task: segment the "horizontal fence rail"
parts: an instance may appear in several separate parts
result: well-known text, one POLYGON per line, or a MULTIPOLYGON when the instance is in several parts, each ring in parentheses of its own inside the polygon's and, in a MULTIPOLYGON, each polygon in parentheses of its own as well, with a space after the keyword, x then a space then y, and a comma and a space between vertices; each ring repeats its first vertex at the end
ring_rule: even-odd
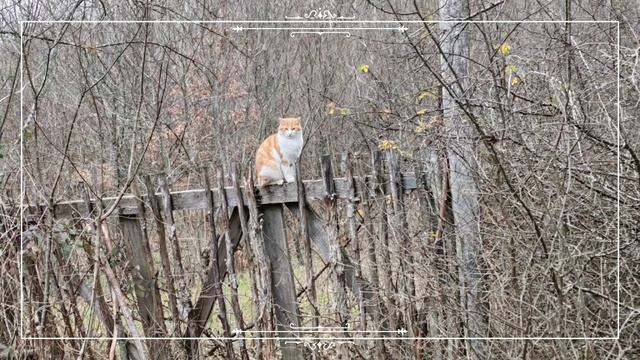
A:
MULTIPOLYGON (((298 202, 298 194, 296 182, 280 185, 273 185, 257 189, 256 197, 259 204, 293 203, 298 202)), ((204 189, 195 189, 192 190, 170 192, 174 210, 207 209, 207 197, 204 189)), ((84 200, 72 200, 55 203, 54 213, 56 218, 67 218, 72 217, 76 214, 86 214, 86 206, 84 200)), ((305 197, 307 201, 324 199, 326 194, 322 179, 303 181, 305 189, 305 197)), ((417 177, 415 172, 401 173, 402 190, 410 191, 424 186, 424 173, 419 173, 417 177)), ((137 214, 138 210, 135 195, 127 194, 121 198, 119 205, 121 215, 130 215, 137 214)), ((349 199, 350 195, 349 183, 346 178, 334 178, 335 195, 337 199, 349 199)), ((230 186, 224 188, 229 208, 237 206, 238 202, 234 188, 230 186)), ((355 202, 362 198, 363 192, 362 177, 354 177, 355 187, 355 202)), ((42 213, 47 205, 29 205, 27 213, 36 215, 42 213)), ((218 194, 218 188, 213 188, 214 209, 221 206, 218 194)), ((103 202, 104 209, 110 207, 117 197, 104 197, 103 202)), ((161 207, 163 206, 162 193, 155 193, 161 207)), ((368 175, 364 178, 366 184, 372 184, 373 177, 368 175)), ((385 182, 385 194, 389 194, 391 190, 389 184, 385 182)), ((242 189, 244 204, 248 201, 243 187, 242 189)), ((368 186, 368 194, 373 194, 373 190, 368 186)), ((143 194, 142 198, 143 202, 147 196, 143 194)), ((92 199, 92 203, 96 200, 92 199)))

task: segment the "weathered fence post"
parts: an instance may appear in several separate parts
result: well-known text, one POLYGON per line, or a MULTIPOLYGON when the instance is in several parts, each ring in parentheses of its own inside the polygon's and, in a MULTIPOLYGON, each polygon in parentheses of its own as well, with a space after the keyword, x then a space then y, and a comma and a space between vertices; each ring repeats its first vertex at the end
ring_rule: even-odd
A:
POLYGON ((283 359, 304 359, 302 347, 293 342, 300 337, 297 328, 300 324, 293 275, 290 260, 287 241, 285 236, 282 209, 282 204, 269 204, 260 206, 263 216, 263 234, 265 242, 266 253, 270 260, 274 303, 279 333, 281 350, 283 359))

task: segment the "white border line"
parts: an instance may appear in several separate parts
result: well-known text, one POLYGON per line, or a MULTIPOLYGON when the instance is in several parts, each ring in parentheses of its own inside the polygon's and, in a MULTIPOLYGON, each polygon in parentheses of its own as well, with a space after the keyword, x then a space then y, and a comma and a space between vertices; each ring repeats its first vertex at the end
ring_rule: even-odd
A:
POLYGON ((617 26, 617 128, 616 126, 617 134, 617 209, 617 271, 616 276, 618 285, 617 290, 617 338, 619 339, 621 331, 620 300, 621 287, 620 282, 620 182, 621 172, 620 149, 620 117, 621 113, 620 98, 620 60, 621 62, 620 53, 620 26, 618 21, 617 26))
POLYGON ((19 265, 20 293, 20 338, 24 340, 23 326, 24 304, 23 273, 23 230, 24 223, 23 219, 24 215, 23 199, 25 186, 24 186, 23 163, 24 156, 23 151, 24 144, 23 139, 24 128, 23 111, 23 32, 23 22, 20 22, 20 57, 19 61, 20 65, 20 169, 19 173, 20 181, 20 222, 19 226, 20 232, 20 244, 19 265))
POLYGON ((242 340, 263 339, 308 341, 306 340, 433 340, 512 340, 516 341, 531 340, 618 340, 617 337, 547 337, 244 337, 239 337, 33 337, 23 338, 23 340, 110 340, 124 341, 133 340, 208 340, 212 341, 219 340, 242 340))
POLYGON ((619 24, 619 21, 605 20, 574 20, 570 21, 560 20, 529 20, 525 21, 517 20, 427 20, 423 21, 417 20, 408 20, 404 21, 392 20, 301 20, 209 20, 205 21, 193 20, 187 20, 183 21, 179 20, 106 20, 102 21, 84 20, 26 20, 19 23, 130 23, 134 24, 139 23, 191 23, 195 24, 206 23, 255 23, 259 24, 280 23, 326 23, 330 24, 347 23, 391 23, 395 24, 402 23, 492 23, 580 23, 602 23, 619 24))
MULTIPOLYGON (((253 339, 297 340, 415 340, 544 340, 619 340, 621 331, 620 306, 620 180, 621 173, 620 148, 620 27, 619 21, 603 20, 573 20, 569 21, 557 20, 527 20, 523 21, 513 20, 466 20, 426 21, 412 20, 408 21, 364 20, 357 21, 347 20, 219 20, 202 21, 192 20, 188 21, 172 20, 107 20, 103 21, 81 20, 19 20, 20 30, 20 170, 20 248, 19 261, 20 295, 20 339, 25 340, 118 340, 126 341, 133 340, 230 340, 253 339), (23 327, 24 305, 23 272, 23 251, 22 230, 24 213, 23 200, 24 185, 23 162, 23 130, 24 125, 23 112, 23 38, 24 24, 31 23, 77 23, 84 24, 115 23, 136 24, 157 23, 166 24, 177 23, 200 24, 222 24, 247 23, 266 24, 289 23, 325 23, 329 24, 350 23, 379 23, 408 24, 417 23, 421 24, 448 23, 551 23, 577 23, 616 24, 617 28, 617 161, 617 260, 616 264, 617 294, 617 333, 615 337, 383 337, 323 338, 303 337, 299 338, 281 337, 196 337, 50 337, 24 337, 23 327)), ((280 28, 276 27, 272 30, 287 30, 287 28, 280 28)), ((326 28, 338 31, 341 28, 326 28)), ((358 28, 358 30, 367 30, 367 28, 358 28)), ((244 334, 252 331, 243 331, 244 334)))

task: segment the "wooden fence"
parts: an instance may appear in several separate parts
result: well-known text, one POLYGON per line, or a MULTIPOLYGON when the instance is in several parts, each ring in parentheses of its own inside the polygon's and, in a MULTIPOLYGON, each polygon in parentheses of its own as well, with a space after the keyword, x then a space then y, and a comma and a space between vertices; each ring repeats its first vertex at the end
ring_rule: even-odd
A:
MULTIPOLYGON (((201 173, 204 189, 171 192, 164 176, 142 178, 148 191, 141 195, 133 185, 132 193, 116 198, 91 199, 86 191, 83 199, 58 203, 52 206, 29 206, 25 214, 48 213, 56 219, 78 217, 93 220, 117 201, 117 217, 134 274, 136 303, 145 337, 182 336, 186 338, 185 347, 194 357, 198 353, 197 339, 205 332, 212 313, 216 313, 222 327, 227 358, 249 359, 244 334, 256 330, 259 355, 272 358, 278 347, 284 359, 304 359, 304 348, 292 340, 303 339, 297 298, 304 294, 317 314, 316 295, 311 250, 315 250, 329 271, 333 305, 338 323, 345 326, 350 315, 345 306, 347 292, 359 301, 363 324, 369 318, 389 330, 401 325, 411 327, 411 319, 401 319, 383 310, 401 307, 403 314, 412 314, 412 304, 397 304, 393 298, 380 299, 374 289, 391 287, 387 270, 378 271, 375 266, 362 275, 361 257, 382 264, 389 261, 386 235, 382 236, 382 249, 375 250, 361 245, 355 218, 358 206, 368 206, 373 199, 384 199, 378 203, 388 207, 389 221, 380 225, 379 234, 386 234, 388 225, 406 226, 406 215, 403 205, 404 193, 417 189, 427 189, 425 175, 420 172, 400 172, 397 153, 393 151, 382 152, 374 151, 372 157, 373 175, 355 176, 349 154, 342 157, 344 177, 334 177, 330 156, 321 158, 322 178, 294 183, 256 188, 250 174, 241 183, 235 166, 229 170, 229 186, 225 186, 225 176, 220 169, 215 173, 216 187, 210 186, 212 178, 206 167, 201 173), (177 233, 174 211, 206 208, 210 250, 210 258, 203 286, 196 302, 192 303, 177 233), (305 283, 296 289, 283 219, 284 206, 299 219, 302 246, 305 271, 305 283), (248 253, 254 302, 251 319, 245 319, 238 298, 237 274, 233 253, 240 245, 248 253), (338 242, 338 200, 345 205, 349 252, 338 242), (154 219, 162 272, 158 272, 150 249, 147 218, 154 219), (160 276, 168 297, 172 328, 167 327, 159 286, 160 276), (322 201, 327 213, 324 220, 308 205, 315 201, 322 201), (231 329, 229 316, 234 317, 238 329, 231 329), (280 338, 278 346, 270 338, 280 338), (216 222, 216 210, 222 220, 216 222), (227 282, 230 290, 222 291, 227 282)), ((402 292, 416 293, 411 274, 400 284, 402 292)), ((107 327, 112 325, 107 304, 97 304, 107 327)), ((152 349, 137 349, 140 357, 147 350, 152 358, 163 356, 152 349)), ((411 261, 411 251, 400 255, 400 266, 411 261)), ((99 262, 104 269, 112 266, 104 259, 99 262)), ((410 240, 406 234, 401 240, 407 244, 410 240)), ((381 342, 377 341, 375 345, 384 351, 381 342)), ((317 315, 312 325, 318 326, 317 315)))

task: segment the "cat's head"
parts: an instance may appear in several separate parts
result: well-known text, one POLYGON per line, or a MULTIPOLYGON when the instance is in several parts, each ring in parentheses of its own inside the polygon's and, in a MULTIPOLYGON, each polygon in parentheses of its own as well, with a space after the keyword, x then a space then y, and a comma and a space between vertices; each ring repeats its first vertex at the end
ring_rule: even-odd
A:
POLYGON ((287 137, 292 138, 302 135, 301 117, 286 117, 279 119, 279 125, 278 130, 279 134, 287 137))

